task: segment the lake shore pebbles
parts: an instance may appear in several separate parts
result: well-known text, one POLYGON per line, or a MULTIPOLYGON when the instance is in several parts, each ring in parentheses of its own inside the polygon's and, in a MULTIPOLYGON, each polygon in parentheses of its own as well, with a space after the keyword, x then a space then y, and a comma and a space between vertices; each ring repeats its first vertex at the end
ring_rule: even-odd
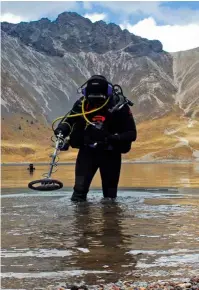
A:
POLYGON ((145 286, 138 286, 138 282, 137 281, 135 286, 135 282, 127 281, 120 281, 114 284, 113 283, 105 285, 104 284, 88 287, 86 285, 78 286, 72 286, 68 287, 62 286, 55 287, 51 286, 47 287, 46 290, 154 290, 183 290, 187 289, 194 290, 199 290, 199 276, 192 278, 185 282, 184 282, 182 278, 181 281, 175 282, 171 281, 163 282, 143 283, 141 284, 145 286))

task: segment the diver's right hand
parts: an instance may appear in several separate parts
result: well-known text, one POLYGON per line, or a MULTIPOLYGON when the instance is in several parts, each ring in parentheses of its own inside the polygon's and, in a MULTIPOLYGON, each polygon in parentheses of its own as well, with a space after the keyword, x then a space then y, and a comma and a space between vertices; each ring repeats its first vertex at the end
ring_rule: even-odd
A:
POLYGON ((58 143, 58 149, 61 151, 66 151, 68 150, 70 145, 69 144, 69 139, 68 137, 64 138, 63 139, 63 135, 64 134, 60 135, 62 133, 60 130, 56 136, 58 143))
POLYGON ((59 150, 61 151, 65 151, 69 150, 69 146, 70 146, 68 142, 69 141, 65 139, 64 141, 60 143, 59 150))
POLYGON ((57 139, 60 134, 61 134, 63 138, 64 136, 63 132, 60 128, 57 128, 54 130, 54 134, 57 139))

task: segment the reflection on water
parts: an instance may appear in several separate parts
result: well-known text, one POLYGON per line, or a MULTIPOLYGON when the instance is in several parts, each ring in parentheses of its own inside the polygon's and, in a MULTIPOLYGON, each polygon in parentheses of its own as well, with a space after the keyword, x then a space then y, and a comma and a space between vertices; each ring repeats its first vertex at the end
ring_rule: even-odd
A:
POLYGON ((146 191, 138 190, 120 191, 116 202, 102 200, 100 191, 91 191, 89 201, 75 206, 70 200, 71 192, 62 191, 46 193, 26 192, 22 190, 23 194, 15 194, 13 189, 2 197, 2 287, 9 289, 44 289, 49 285, 65 282, 69 284, 82 281, 90 285, 95 285, 101 283, 115 282, 119 280, 148 281, 181 277, 187 277, 199 274, 199 190, 187 189, 176 191, 146 191))
POLYGON ((29 170, 30 177, 31 176, 32 176, 34 172, 35 171, 29 170))
MULTIPOLYGON (((75 247, 79 249, 89 249, 85 256, 85 250, 79 254, 75 263, 76 267, 80 264, 84 269, 91 270, 95 269, 99 271, 104 268, 109 272, 114 272, 114 279, 118 280, 126 271, 125 265, 128 265, 128 271, 135 269, 136 260, 132 255, 126 254, 126 239, 128 239, 128 234, 123 234, 122 219, 124 214, 125 206, 119 203, 105 204, 100 204, 100 206, 94 206, 90 203, 77 207, 75 211, 75 223, 74 221, 75 234, 78 238, 75 243, 75 247)), ((107 275, 106 281, 113 281, 113 275, 107 275)), ((97 277, 88 277, 91 282, 97 282, 97 277)))
MULTIPOLYGON (((199 187, 199 163, 189 163, 167 164, 145 163, 147 164, 123 164, 122 167, 119 186, 122 187, 199 187)), ((42 166, 35 165, 35 170, 30 174, 29 170, 27 170, 27 166, 2 166, 2 188, 8 188, 27 187, 28 182, 34 180, 43 178, 42 175, 49 170, 48 165, 42 166)), ((57 172, 52 175, 52 177, 61 181, 62 181, 65 187, 73 187, 74 183, 74 165, 59 165, 57 172)), ((99 173, 97 173, 92 183, 92 187, 101 187, 101 182, 100 178, 99 173)))

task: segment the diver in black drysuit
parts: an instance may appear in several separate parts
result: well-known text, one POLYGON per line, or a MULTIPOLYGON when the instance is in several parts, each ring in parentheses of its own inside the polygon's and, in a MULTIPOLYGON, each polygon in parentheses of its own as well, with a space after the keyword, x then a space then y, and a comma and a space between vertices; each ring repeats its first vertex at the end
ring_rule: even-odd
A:
MULTIPOLYGON (((69 136, 68 145, 79 150, 76 162, 74 191, 71 198, 72 201, 86 201, 88 191, 92 180, 97 170, 99 169, 102 181, 103 196, 106 198, 116 198, 121 166, 121 154, 129 152, 131 148, 131 143, 136 140, 137 135, 135 122, 127 101, 120 106, 120 95, 115 93, 114 86, 107 81, 105 77, 99 75, 95 75, 88 80, 85 87, 82 91, 83 96, 75 103, 71 111, 63 118, 54 132, 56 136, 61 132, 64 137, 69 136), (94 112, 88 113, 93 110, 94 112)), ((69 148, 66 145, 66 150, 69 148)))

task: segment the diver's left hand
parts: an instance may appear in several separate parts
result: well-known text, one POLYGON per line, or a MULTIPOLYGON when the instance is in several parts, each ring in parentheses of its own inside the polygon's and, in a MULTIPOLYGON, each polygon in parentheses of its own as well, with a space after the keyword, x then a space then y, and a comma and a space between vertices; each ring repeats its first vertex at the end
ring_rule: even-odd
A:
POLYGON ((85 130, 84 139, 84 143, 86 144, 95 143, 97 142, 104 143, 106 142, 108 137, 108 133, 103 129, 97 126, 90 125, 89 124, 85 130))
POLYGON ((120 139, 120 138, 119 134, 115 133, 117 134, 110 135, 108 136, 108 140, 111 141, 119 141, 120 139))
POLYGON ((120 135, 116 133, 116 134, 109 135, 107 138, 107 143, 109 143, 111 145, 117 144, 120 140, 120 135))

